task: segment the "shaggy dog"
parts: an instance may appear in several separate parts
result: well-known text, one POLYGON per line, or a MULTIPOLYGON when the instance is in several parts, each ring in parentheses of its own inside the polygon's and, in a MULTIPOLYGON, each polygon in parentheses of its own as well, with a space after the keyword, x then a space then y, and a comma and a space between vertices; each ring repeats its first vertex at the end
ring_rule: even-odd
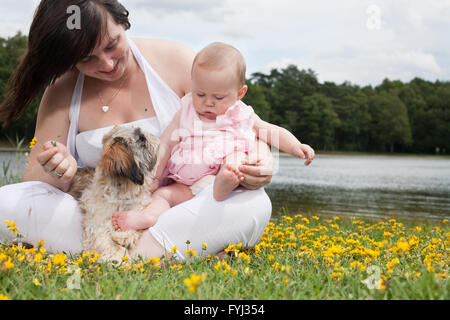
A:
POLYGON ((151 198, 150 186, 153 180, 157 162, 157 154, 159 146, 159 139, 136 128, 116 126, 102 138, 103 150, 99 161, 95 169, 79 169, 72 183, 69 193, 79 200, 79 206, 83 214, 83 248, 87 250, 94 250, 103 255, 101 260, 106 261, 110 260, 120 262, 122 256, 126 255, 126 250, 134 247, 143 232, 134 230, 124 231, 115 231, 112 222, 112 213, 118 211, 126 211, 131 210, 140 211, 149 205, 151 198))

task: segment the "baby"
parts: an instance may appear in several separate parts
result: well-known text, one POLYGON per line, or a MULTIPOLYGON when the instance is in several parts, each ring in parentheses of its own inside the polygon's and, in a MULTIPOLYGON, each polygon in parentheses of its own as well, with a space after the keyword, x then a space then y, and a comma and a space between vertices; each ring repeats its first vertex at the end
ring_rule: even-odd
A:
POLYGON ((241 101, 247 91, 245 80, 246 65, 242 54, 232 46, 216 42, 207 46, 196 55, 192 67, 192 92, 181 99, 182 106, 161 136, 160 158, 155 179, 165 177, 175 183, 158 188, 152 195, 152 203, 142 212, 131 211, 114 213, 112 218, 115 230, 145 229, 153 226, 164 211, 193 197, 208 185, 213 184, 213 195, 216 201, 223 201, 245 178, 238 168, 247 157, 255 142, 256 137, 272 145, 285 152, 306 160, 306 166, 314 159, 314 151, 310 146, 301 143, 287 130, 262 120, 254 113, 252 108, 241 101))

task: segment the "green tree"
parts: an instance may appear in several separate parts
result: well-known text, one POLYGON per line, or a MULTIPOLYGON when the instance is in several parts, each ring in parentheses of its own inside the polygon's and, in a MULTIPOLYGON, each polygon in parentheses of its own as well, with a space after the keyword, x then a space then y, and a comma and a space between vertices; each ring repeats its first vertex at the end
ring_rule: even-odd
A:
POLYGON ((354 86, 345 81, 341 86, 330 82, 325 82, 320 91, 332 100, 333 108, 339 119, 337 123, 335 135, 335 148, 341 150, 364 150, 364 142, 368 133, 368 126, 371 120, 368 108, 368 98, 358 86, 354 86))
POLYGON ((370 111, 373 120, 371 125, 372 135, 372 146, 373 150, 394 152, 396 145, 402 146, 411 144, 411 130, 406 106, 397 95, 395 91, 391 91, 387 92, 383 91, 369 98, 370 111))
MULTIPOLYGON (((7 39, 0 38, 0 95, 3 99, 7 84, 9 79, 20 60, 20 57, 24 54, 27 47, 27 37, 19 32, 16 35, 7 39)), ((8 137, 14 140, 16 137, 21 138, 25 138, 25 140, 31 140, 34 134, 39 101, 41 100, 42 94, 38 98, 34 99, 26 111, 19 120, 13 121, 5 128, 0 128, 0 139, 5 141, 8 137)))
POLYGON ((331 99, 320 93, 316 93, 304 98, 301 108, 302 112, 298 117, 299 129, 298 138, 303 142, 312 146, 318 150, 326 150, 333 149, 334 141, 335 129, 339 124, 339 120, 337 114, 334 112, 331 99))
POLYGON ((267 102, 265 94, 265 88, 257 84, 253 84, 249 81, 247 81, 248 90, 246 94, 243 99, 245 103, 252 106, 256 114, 262 119, 266 121, 271 121, 271 117, 272 113, 270 104, 267 102))

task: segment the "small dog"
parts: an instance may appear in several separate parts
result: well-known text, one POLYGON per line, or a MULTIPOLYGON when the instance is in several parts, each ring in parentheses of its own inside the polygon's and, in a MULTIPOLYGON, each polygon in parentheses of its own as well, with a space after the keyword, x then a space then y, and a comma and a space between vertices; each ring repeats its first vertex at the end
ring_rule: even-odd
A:
POLYGON ((79 207, 84 215, 82 223, 83 231, 83 249, 94 250, 103 255, 101 260, 106 261, 110 260, 120 262, 121 257, 125 255, 126 250, 134 247, 143 231, 115 231, 112 222, 112 213, 118 211, 141 210, 148 206, 151 200, 150 186, 153 181, 158 159, 159 139, 149 133, 143 133, 139 128, 123 127, 116 126, 102 138, 103 147, 101 157, 95 169, 79 169, 72 183, 69 193, 79 200, 79 207))

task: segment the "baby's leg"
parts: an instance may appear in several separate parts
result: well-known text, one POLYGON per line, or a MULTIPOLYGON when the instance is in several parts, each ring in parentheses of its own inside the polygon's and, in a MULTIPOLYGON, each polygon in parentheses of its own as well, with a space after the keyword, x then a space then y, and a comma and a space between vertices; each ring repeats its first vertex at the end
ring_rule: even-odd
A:
POLYGON ((183 202, 191 199, 193 195, 189 187, 179 183, 175 183, 170 185, 159 188, 152 195, 151 202, 148 207, 141 211, 125 211, 113 213, 112 220, 115 229, 119 231, 132 230, 137 230, 146 229, 156 224, 159 216, 168 209, 183 202))
POLYGON ((213 193, 215 200, 220 201, 225 200, 228 196, 240 183, 244 178, 243 174, 238 170, 239 165, 240 165, 246 156, 246 154, 242 152, 236 152, 231 154, 224 159, 223 163, 216 176, 214 183, 214 193, 213 193))

